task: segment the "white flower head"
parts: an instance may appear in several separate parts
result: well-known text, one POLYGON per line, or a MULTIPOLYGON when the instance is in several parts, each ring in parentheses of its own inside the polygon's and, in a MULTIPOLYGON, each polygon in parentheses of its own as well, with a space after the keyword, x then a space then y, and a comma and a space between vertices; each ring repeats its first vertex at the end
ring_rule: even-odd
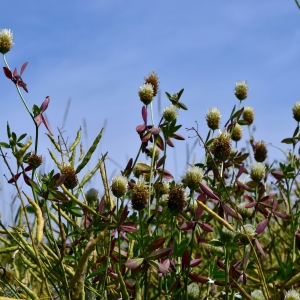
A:
POLYGON ((208 111, 205 118, 207 122, 208 127, 213 130, 219 129, 220 125, 221 114, 219 109, 215 107, 211 107, 213 108, 208 109, 208 111))
POLYGON ((287 300, 300 300, 300 295, 296 290, 292 289, 290 289, 286 294, 284 299, 287 300))
POLYGON ((112 192, 115 197, 119 198, 125 195, 128 183, 128 181, 127 177, 124 176, 119 174, 120 175, 116 175, 112 180, 111 188, 112 192))
POLYGON ((264 164, 259 162, 254 162, 250 167, 250 176, 252 180, 258 182, 262 180, 265 176, 266 168, 264 164))
POLYGON ((13 46, 14 45, 13 40, 13 34, 11 30, 9 29, 0 29, 0 53, 4 54, 8 52, 13 46))
POLYGON ((251 292, 251 296, 253 300, 265 300, 265 298, 263 292, 260 290, 253 290, 255 291, 251 292))
POLYGON ((166 121, 171 122, 177 119, 178 115, 178 111, 177 107, 173 105, 168 105, 170 106, 165 107, 163 113, 163 117, 164 117, 166 121))
POLYGON ((152 84, 148 83, 146 83, 141 86, 140 87, 138 93, 141 101, 146 105, 150 104, 152 102, 154 94, 154 90, 152 84))

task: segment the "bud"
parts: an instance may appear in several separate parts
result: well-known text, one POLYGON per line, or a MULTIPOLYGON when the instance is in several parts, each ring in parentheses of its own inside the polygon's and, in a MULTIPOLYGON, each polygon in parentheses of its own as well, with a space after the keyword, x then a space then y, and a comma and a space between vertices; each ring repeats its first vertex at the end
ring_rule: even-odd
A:
POLYGON ((159 79, 157 75, 156 75, 154 71, 153 71, 147 76, 149 77, 144 77, 145 82, 147 85, 147 83, 152 85, 153 89, 153 96, 154 98, 157 94, 159 85, 159 79))
POLYGON ((0 32, 0 53, 5 54, 12 48, 14 44, 13 41, 13 34, 10 29, 1 29, 0 32))
POLYGON ((262 291, 260 290, 253 290, 255 291, 251 292, 251 296, 253 300, 265 300, 265 297, 262 291))
POLYGON ((243 128, 237 123, 236 123, 231 133, 231 139, 234 141, 239 142, 237 141, 241 140, 242 136, 242 132, 243 128))
POLYGON ((188 299, 199 299, 200 291, 200 289, 197 283, 193 282, 187 286, 187 289, 188 299))
POLYGON ((112 192, 115 197, 120 198, 126 194, 127 186, 127 182, 128 182, 127 178, 121 175, 116 175, 112 180, 111 188, 112 192))
POLYGON ((254 109, 251 107, 248 106, 244 108, 243 114, 243 118, 246 122, 247 120, 248 125, 251 125, 254 121, 254 109))
POLYGON ((154 94, 153 86, 149 83, 145 83, 147 84, 143 84, 139 89, 138 93, 141 101, 146 105, 150 104, 152 102, 154 94))
POLYGON ((251 242, 255 237, 256 235, 256 230, 254 226, 250 224, 246 224, 245 226, 244 224, 245 232, 246 230, 247 235, 244 232, 243 228, 240 229, 240 231, 242 234, 240 241, 244 244, 248 244, 249 242, 247 236, 248 234, 248 236, 251 242))
POLYGON ((220 131, 218 137, 213 140, 212 148, 212 152, 214 155, 216 159, 225 160, 227 159, 230 154, 231 150, 231 146, 230 135, 225 131, 220 131))
POLYGON ((232 157, 233 157, 237 154, 238 150, 235 148, 231 148, 230 155, 232 157))
POLYGON ((292 289, 290 289, 286 294, 284 299, 287 300, 300 300, 300 295, 296 290, 292 289))
POLYGON ((253 163, 250 167, 250 176, 252 180, 256 182, 260 182, 265 176, 265 165, 259 162, 255 162, 257 163, 253 163))
POLYGON ((164 117, 166 121, 171 122, 177 119, 178 115, 178 110, 176 106, 172 105, 165 107, 163 113, 163 117, 164 117))
POLYGON ((235 91, 235 96, 241 101, 247 98, 248 86, 246 81, 238 81, 236 82, 235 91))
POLYGON ((93 188, 89 189, 85 195, 85 197, 88 203, 91 204, 95 203, 99 198, 99 194, 98 190, 97 190, 93 188))
POLYGON ((265 141, 260 141, 256 143, 254 147, 254 157, 257 162, 263 162, 267 157, 267 148, 265 143, 263 142, 265 141))
POLYGON ((167 203, 169 211, 173 214, 175 215, 179 212, 183 210, 186 205, 186 196, 184 188, 180 185, 176 184, 170 190, 168 199, 167 203))
POLYGON ((39 156, 34 153, 32 153, 29 157, 27 161, 28 165, 32 167, 33 169, 37 169, 42 163, 43 161, 42 156, 39 155, 39 156))
MULTIPOLYGON (((148 157, 152 158, 153 154, 154 145, 153 147, 153 145, 151 146, 145 151, 148 157)), ((158 160, 160 155, 160 151, 158 147, 156 146, 155 145, 154 160, 155 161, 157 161, 158 160)))
POLYGON ((206 117, 207 125, 210 129, 215 130, 220 128, 220 124, 221 114, 219 109, 215 107, 208 109, 208 111, 206 117))
POLYGON ((139 211, 143 209, 147 206, 148 194, 148 189, 146 185, 145 186, 145 181, 143 177, 141 175, 140 177, 133 189, 131 199, 132 204, 132 208, 139 211))
POLYGON ((61 172, 62 174, 66 175, 66 180, 65 178, 64 185, 67 187, 65 188, 71 189, 75 188, 77 186, 78 182, 77 176, 73 167, 74 166, 68 165, 66 165, 62 167, 61 172))
POLYGON ((245 206, 247 203, 248 202, 243 202, 237 205, 237 211, 244 219, 248 218, 252 215, 253 211, 253 208, 245 208, 245 206))
POLYGON ((196 166, 192 166, 194 167, 190 167, 187 171, 184 179, 182 180, 185 185, 189 187, 189 189, 193 190, 197 190, 199 188, 199 184, 202 180, 203 176, 203 174, 200 168, 196 166))
POLYGON ((293 107, 292 112, 293 110, 293 115, 294 119, 298 122, 300 122, 300 102, 296 102, 293 107))

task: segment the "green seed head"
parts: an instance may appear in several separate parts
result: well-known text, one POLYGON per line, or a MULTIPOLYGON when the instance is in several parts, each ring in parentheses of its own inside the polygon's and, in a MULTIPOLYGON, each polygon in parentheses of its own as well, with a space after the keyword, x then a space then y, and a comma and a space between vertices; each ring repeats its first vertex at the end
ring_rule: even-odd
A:
POLYGON ((242 132, 243 128, 238 124, 235 124, 235 125, 231 133, 231 139, 234 141, 239 142, 237 141, 241 140, 242 136, 242 132))
POLYGON ((246 122, 247 120, 248 125, 251 125, 254 121, 254 109, 251 107, 248 106, 244 108, 243 114, 243 118, 246 122))
POLYGON ((254 157, 257 162, 264 162, 267 157, 267 148, 265 143, 263 142, 265 141, 260 141, 256 143, 254 147, 254 157))
POLYGON ((256 182, 260 182, 265 176, 265 165, 261 163, 257 162, 255 163, 253 163, 250 167, 250 176, 252 180, 256 182))
POLYGON ((196 166, 192 166, 194 167, 190 167, 187 171, 184 179, 183 180, 184 183, 192 190, 196 190, 199 188, 199 184, 202 180, 203 176, 203 174, 200 168, 196 166))
POLYGON ((296 102, 293 107, 292 112, 293 110, 293 115, 294 119, 298 122, 300 122, 300 102, 296 102))

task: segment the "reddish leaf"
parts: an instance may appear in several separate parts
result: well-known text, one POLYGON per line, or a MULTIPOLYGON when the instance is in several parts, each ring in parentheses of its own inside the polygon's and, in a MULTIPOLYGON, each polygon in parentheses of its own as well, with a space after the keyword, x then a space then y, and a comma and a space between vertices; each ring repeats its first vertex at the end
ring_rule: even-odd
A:
POLYGON ((281 171, 273 171, 275 172, 271 172, 271 173, 275 179, 279 181, 284 177, 284 173, 281 171))
POLYGON ((268 219, 264 219, 264 220, 260 222, 256 228, 256 233, 259 234, 264 231, 269 221, 268 219))
POLYGON ((296 245, 299 251, 300 249, 300 230, 297 230, 295 234, 296 238, 296 245))
POLYGON ((103 212, 104 208, 105 200, 104 202, 105 195, 102 196, 104 197, 102 197, 98 208, 98 212, 101 214, 103 212))
POLYGON ((151 132, 155 137, 158 136, 161 131, 161 129, 160 128, 156 128, 154 127, 150 130, 151 132))
POLYGON ((147 132, 142 138, 142 142, 148 142, 150 140, 151 136, 151 132, 147 132))
POLYGON ((47 108, 50 102, 50 98, 48 95, 43 102, 41 106, 42 110, 43 113, 47 108))
POLYGON ((187 268, 189 266, 190 260, 190 256, 188 250, 185 250, 185 251, 182 256, 182 268, 184 271, 186 267, 187 268))
POLYGON ((199 265, 201 263, 202 259, 195 259, 190 262, 190 267, 194 267, 199 265))
POLYGON ((151 253, 147 256, 147 259, 149 259, 153 260, 161 258, 168 255, 170 253, 171 249, 169 248, 165 248, 157 250, 156 250, 151 253))
POLYGON ((131 157, 130 160, 129 160, 125 169, 126 170, 130 170, 132 166, 133 162, 133 160, 131 157))
POLYGON ((20 72, 20 76, 21 76, 28 64, 28 62, 25 62, 22 66, 20 72))
POLYGON ((174 138, 178 140, 185 140, 185 138, 181 135, 175 132, 175 133, 172 134, 172 138, 174 138))
POLYGON ((283 213, 275 211, 273 211, 273 214, 277 216, 282 219, 288 219, 289 217, 289 216, 283 213))
POLYGON ((165 156, 164 156, 162 157, 161 157, 157 163, 156 168, 158 168, 163 165, 163 164, 165 160, 165 156))
POLYGON ((156 135, 156 144, 158 148, 162 151, 164 151, 164 144, 163 140, 159 134, 157 137, 156 135))
POLYGON ((164 244, 164 243, 166 239, 166 237, 161 237, 151 242, 151 244, 147 247, 146 251, 152 251, 157 249, 164 244))
POLYGON ((196 274, 191 272, 189 275, 189 277, 192 281, 200 283, 205 283, 209 281, 210 280, 206 277, 199 275, 196 274))
POLYGON ((21 172, 17 174, 9 180, 8 181, 9 184, 13 184, 12 183, 17 181, 22 173, 23 172, 21 172))
POLYGON ((241 182, 237 180, 236 181, 236 182, 240 188, 245 190, 248 191, 252 191, 252 189, 248 186, 241 182))
POLYGON ((139 125, 136 127, 136 131, 139 133, 145 132, 144 131, 146 127, 145 125, 139 125))
POLYGON ((243 174, 244 168, 244 163, 243 163, 240 168, 237 175, 236 174, 236 178, 238 178, 243 174))
POLYGON ((255 243, 260 253, 264 256, 265 256, 265 254, 262 248, 262 247, 257 239, 255 239, 255 243))
POLYGON ((213 192, 208 186, 203 183, 200 182, 199 185, 201 189, 206 195, 212 199, 214 199, 218 201, 220 201, 219 197, 213 193, 213 192))
POLYGON ((204 231, 209 232, 213 232, 213 230, 209 224, 202 222, 198 222, 198 224, 204 231))
MULTIPOLYGON (((173 179, 174 178, 170 172, 168 170, 164 169, 163 178, 168 179, 173 179)), ((160 175, 162 171, 161 169, 157 169, 158 174, 160 175)))
POLYGON ((125 264, 126 267, 130 269, 135 269, 139 267, 144 262, 144 258, 131 258, 133 259, 129 259, 125 264))
POLYGON ((169 290, 168 293, 169 294, 175 289, 180 282, 180 280, 181 279, 177 278, 169 290))
POLYGON ((147 262, 154 267, 154 268, 158 270, 158 272, 162 274, 166 274, 170 272, 169 271, 165 266, 158 262, 151 260, 147 262))
POLYGON ((143 106, 142 109, 142 117, 145 124, 146 126, 147 122, 147 111, 146 106, 143 106))
POLYGON ((42 121, 44 124, 46 128, 49 132, 52 136, 53 134, 51 130, 50 127, 47 122, 42 113, 41 115, 42 121))
POLYGON ((254 207, 259 203, 256 202, 252 202, 247 204, 246 203, 245 208, 250 208, 254 207))
POLYGON ((128 211, 128 205, 126 205, 121 215, 119 220, 119 224, 122 224, 125 220, 126 219, 129 212, 128 211))
POLYGON ((193 228, 195 224, 195 222, 191 221, 187 221, 189 222, 184 222, 180 228, 180 230, 187 231, 193 228))
POLYGON ((174 145, 170 138, 167 139, 167 143, 170 147, 174 147, 174 145))
POLYGON ((57 177, 57 179, 54 186, 52 187, 55 188, 56 188, 62 185, 64 182, 66 178, 66 176, 67 175, 58 173, 53 177, 57 177))
POLYGON ((228 204, 223 203, 222 206, 225 212, 230 216, 237 220, 242 220, 242 216, 234 211, 234 210, 227 205, 228 204))
POLYGON ((12 79, 13 76, 11 72, 7 67, 3 67, 4 73, 7 78, 12 79))

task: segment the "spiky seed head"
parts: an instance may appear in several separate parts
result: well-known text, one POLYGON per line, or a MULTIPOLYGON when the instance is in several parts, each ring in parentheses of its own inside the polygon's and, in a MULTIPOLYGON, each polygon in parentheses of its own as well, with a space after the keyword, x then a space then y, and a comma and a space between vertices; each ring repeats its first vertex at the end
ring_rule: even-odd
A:
POLYGON ((188 285, 187 290, 189 300, 190 299, 199 299, 200 291, 200 289, 197 283, 196 282, 192 282, 192 283, 188 285))
POLYGON ((296 290, 292 289, 290 289, 286 294, 284 299, 287 300, 300 300, 300 295, 296 290))
POLYGON ((165 119, 166 121, 171 122, 177 119, 178 115, 178 110, 176 106, 174 105, 170 105, 166 107, 165 106, 163 113, 163 115, 162 115, 165 119))
POLYGON ((192 190, 196 190, 199 188, 199 184, 202 180, 203 176, 203 174, 200 168, 196 166, 191 166, 186 172, 185 176, 183 180, 184 184, 185 184, 192 190))
POLYGON ((260 182, 265 176, 265 174, 266 168, 264 164, 259 162, 255 162, 257 163, 253 163, 250 167, 250 176, 252 180, 256 182, 260 182))
POLYGON ((207 125, 210 129, 215 130, 220 128, 220 124, 221 114, 219 109, 215 107, 211 107, 213 108, 208 109, 208 111, 205 118, 206 118, 207 125))
POLYGON ((141 86, 140 87, 138 93, 141 101, 146 105, 150 104, 152 102, 154 94, 154 92, 152 84, 148 83, 146 83, 141 86))
POLYGON ((66 180, 65 178, 64 185, 69 189, 73 189, 77 186, 78 182, 77 176, 75 171, 72 165, 66 165, 62 167, 61 172, 62 174, 66 175, 66 180))
POLYGON ((33 169, 37 169, 42 163, 43 161, 42 156, 38 155, 37 155, 34 153, 32 153, 29 157, 27 161, 28 165, 32 167, 33 169))
POLYGON ((231 139, 234 141, 239 142, 237 141, 241 140, 242 136, 242 130, 243 130, 242 126, 241 126, 237 123, 236 123, 231 133, 231 139))
POLYGON ((159 86, 159 79, 157 75, 156 75, 154 71, 153 71, 146 77, 144 77, 145 83, 151 84, 153 88, 153 96, 154 98, 157 94, 159 86))
POLYGON ((235 233, 232 231, 224 227, 223 228, 221 232, 220 230, 220 237, 221 241, 225 242, 229 242, 233 240, 235 236, 235 233))
POLYGON ((241 101, 247 98, 248 88, 247 82, 245 81, 238 81, 236 82, 235 91, 235 96, 241 101))
POLYGON ((99 198, 99 194, 98 190, 95 189, 95 188, 91 188, 86 192, 85 197, 88 203, 91 204, 95 203, 99 198))
POLYGON ((120 198, 126 194, 127 186, 128 181, 126 177, 121 175, 116 175, 112 180, 111 188, 112 192, 115 197, 120 198))
POLYGON ((266 144, 265 145, 264 141, 259 141, 255 144, 254 149, 254 157, 257 162, 263 162, 267 158, 267 154, 268 152, 266 144))
POLYGON ((298 122, 300 122, 300 102, 296 102, 293 107, 292 112, 293 110, 293 115, 294 119, 298 122))
POLYGON ((247 237, 248 234, 250 241, 254 239, 256 235, 255 227, 251 224, 248 224, 244 225, 245 230, 247 234, 247 235, 244 232, 243 228, 240 229, 240 231, 242 234, 240 240, 243 244, 248 244, 249 242, 249 241, 247 237))
POLYGON ((159 204, 163 207, 167 207, 168 199, 168 194, 163 194, 160 198, 159 204))
POLYGON ((138 211, 142 210, 143 209, 147 206, 148 196, 148 189, 145 183, 145 180, 143 176, 140 176, 140 177, 137 182, 132 191, 131 201, 132 203, 132 208, 138 211))
POLYGON ((225 160, 227 159, 230 154, 231 150, 231 142, 229 133, 226 131, 220 131, 219 135, 213 140, 212 149, 211 149, 216 159, 225 160))
POLYGON ((160 155, 160 151, 158 147, 156 146, 154 147, 153 145, 149 147, 147 153, 148 151, 147 156, 151 158, 152 158, 153 154, 153 150, 155 149, 154 154, 154 161, 157 161, 159 159, 160 155))
POLYGON ((251 125, 254 121, 254 109, 251 107, 248 106, 244 108, 243 114, 243 118, 246 122, 247 120, 248 125, 251 125))
POLYGON ((251 296, 253 300, 265 300, 265 297, 262 291, 260 290, 255 290, 251 292, 251 296))
POLYGON ((0 29, 0 53, 5 54, 12 48, 14 44, 13 41, 13 34, 11 30, 9 29, 0 29))
POLYGON ((253 208, 245 208, 245 206, 247 203, 248 202, 243 202, 237 205, 237 210, 240 215, 244 218, 248 218, 252 215, 253 211, 253 208))
POLYGON ((180 185, 176 184, 170 189, 168 199, 167 205, 169 210, 172 214, 177 215, 177 213, 183 210, 186 205, 186 196, 184 188, 180 185))

